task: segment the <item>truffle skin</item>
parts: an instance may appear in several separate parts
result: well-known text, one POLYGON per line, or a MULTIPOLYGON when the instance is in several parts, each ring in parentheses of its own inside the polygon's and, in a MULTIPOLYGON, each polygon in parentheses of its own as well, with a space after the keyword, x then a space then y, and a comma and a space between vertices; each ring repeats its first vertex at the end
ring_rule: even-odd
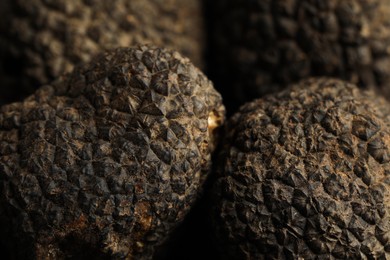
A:
POLYGON ((190 58, 193 63, 198 66, 202 66, 203 38, 203 24, 201 0, 112 0, 108 1, 90 0, 0 0, 0 6, 2 18, 0 22, 0 62, 5 63, 3 75, 0 75, 0 81, 14 81, 12 87, 2 84, 0 95, 9 100, 16 99, 20 100, 22 95, 30 94, 40 86, 50 82, 65 72, 70 72, 76 64, 89 61, 96 54, 111 48, 131 46, 137 44, 152 44, 177 50, 182 54, 190 58))
POLYGON ((288 85, 311 76, 328 76, 340 78, 356 84, 362 88, 372 88, 382 92, 389 100, 390 96, 390 0, 328 0, 324 1, 308 0, 273 0, 253 1, 217 0, 214 17, 218 17, 215 22, 214 38, 216 58, 216 76, 221 82, 216 85, 226 100, 225 104, 232 104, 236 108, 246 102, 269 93, 276 93, 288 85))
POLYGON ((227 123, 227 131, 221 163, 213 195, 214 202, 213 217, 216 233, 222 249, 230 254, 231 259, 386 259, 390 257, 390 151, 389 123, 369 95, 350 84, 339 80, 321 78, 306 80, 274 96, 270 96, 245 104, 227 123))
POLYGON ((0 111, 0 226, 3 242, 7 243, 15 258, 59 259, 84 256, 89 258, 132 259, 148 259, 152 256, 154 247, 162 243, 175 226, 181 222, 201 190, 203 183, 211 168, 211 153, 215 146, 216 128, 222 123, 224 111, 220 96, 214 89, 211 82, 185 58, 174 52, 149 46, 140 46, 133 48, 120 48, 101 55, 88 64, 78 67, 71 73, 41 88, 22 102, 3 106, 0 111))

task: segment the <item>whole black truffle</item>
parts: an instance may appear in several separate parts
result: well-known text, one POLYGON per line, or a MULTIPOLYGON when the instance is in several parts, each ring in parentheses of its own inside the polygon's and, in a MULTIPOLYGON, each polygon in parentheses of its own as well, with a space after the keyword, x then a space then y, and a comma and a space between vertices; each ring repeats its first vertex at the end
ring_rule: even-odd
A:
POLYGON ((9 248, 14 258, 60 259, 72 257, 97 258, 151 258, 155 246, 161 244, 174 227, 180 223, 195 201, 211 168, 210 157, 216 143, 216 128, 222 123, 224 110, 220 96, 214 89, 211 82, 185 58, 175 52, 148 46, 141 46, 133 48, 120 48, 101 55, 88 64, 78 67, 71 73, 38 90, 24 101, 4 106, 0 109, 0 237, 9 248))
POLYGON ((91 0, 0 0, 0 7, 0 61, 4 66, 0 80, 2 84, 0 91, 0 97, 7 99, 14 99, 31 93, 41 85, 49 82, 66 72, 71 71, 75 65, 81 62, 87 62, 96 54, 107 49, 117 47, 127 47, 132 45, 149 43, 160 46, 165 46, 180 51, 183 55, 189 57, 196 66, 202 66, 203 38, 203 23, 201 2, 197 0, 114 0, 107 1, 91 0), (12 86, 2 82, 6 81, 14 82, 12 86))
POLYGON ((390 109, 376 106, 373 96, 360 91, 354 85, 338 80, 321 78, 304 81, 276 95, 263 98, 244 105, 227 123, 227 135, 221 155, 222 159, 214 191, 214 199, 213 218, 220 247, 233 259, 386 259, 390 257, 390 140, 389 121, 379 109, 390 109))
POLYGON ((347 80, 363 88, 374 88, 390 99, 390 0, 328 0, 324 1, 310 0, 271 0, 255 1, 217 0, 214 16, 216 17, 214 35, 216 70, 220 90, 227 104, 237 107, 245 102, 269 93, 275 93, 287 85, 310 76, 331 76, 347 80))

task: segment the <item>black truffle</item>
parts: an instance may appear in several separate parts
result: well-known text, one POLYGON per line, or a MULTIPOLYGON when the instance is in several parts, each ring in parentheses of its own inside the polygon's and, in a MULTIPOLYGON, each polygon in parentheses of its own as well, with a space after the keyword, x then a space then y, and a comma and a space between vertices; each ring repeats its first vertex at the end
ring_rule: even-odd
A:
POLYGON ((390 1, 386 0, 328 0, 324 1, 310 0, 272 0, 254 1, 218 0, 215 9, 215 24, 214 38, 216 58, 216 80, 220 80, 217 85, 227 103, 235 108, 245 102, 269 93, 275 93, 287 85, 311 76, 330 76, 344 79, 356 84, 360 87, 376 89, 390 99, 390 1))
POLYGON ((222 123, 224 111, 220 96, 214 89, 211 82, 185 58, 175 52, 148 46, 141 46, 133 48, 120 48, 98 56, 91 63, 78 67, 71 73, 38 90, 22 102, 3 106, 0 110, 0 217, 1 240, 9 247, 14 258, 27 259, 52 259, 76 257, 145 259, 152 256, 155 246, 160 245, 169 234, 182 220, 193 204, 211 167, 210 157, 216 142, 216 128, 222 123))
POLYGON ((377 106, 373 95, 362 92, 353 85, 339 80, 321 78, 304 81, 278 94, 254 101, 243 106, 227 123, 227 135, 221 155, 222 160, 214 192, 213 218, 220 247, 233 259, 385 259, 390 258, 390 143, 389 118, 384 116, 389 110, 389 104, 385 107, 377 106), (386 113, 380 109, 387 109, 386 113))
POLYGON ((0 0, 0 13, 2 18, 0 22, 0 63, 4 63, 4 70, 0 78, 2 85, 0 89, 0 96, 6 99, 19 98, 23 95, 30 94, 41 85, 49 82, 66 72, 72 71, 73 66, 81 62, 87 62, 96 54, 107 49, 117 47, 127 47, 132 45, 149 43, 174 49, 188 57, 198 66, 202 66, 203 38, 203 23, 201 3, 197 0, 112 0, 108 1, 94 0, 0 0), (14 82, 12 86, 5 84, 4 80, 14 82))

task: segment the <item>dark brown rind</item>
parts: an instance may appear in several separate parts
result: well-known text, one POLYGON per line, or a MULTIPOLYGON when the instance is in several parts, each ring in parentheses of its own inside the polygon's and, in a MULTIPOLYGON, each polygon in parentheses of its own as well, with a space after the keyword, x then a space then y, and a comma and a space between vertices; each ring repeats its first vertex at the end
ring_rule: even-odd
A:
POLYGON ((72 70, 74 66, 82 62, 88 62, 93 56, 102 51, 116 47, 127 47, 137 44, 152 44, 177 50, 185 56, 189 57, 195 65, 202 66, 204 39, 201 1, 195 0, 112 0, 108 1, 92 0, 2 0, 0 6, 2 17, 0 24, 0 61, 3 65, 5 70, 0 76, 1 87, 0 96, 6 99, 19 99, 42 85, 48 83, 64 73, 72 70))
POLYGON ((218 125, 222 123, 224 111, 221 98, 207 78, 185 58, 176 52, 149 46, 141 46, 133 48, 120 48, 98 56, 91 62, 75 69, 71 74, 61 77, 49 85, 42 87, 24 101, 4 106, 0 109, 0 225, 2 241, 7 244, 14 258, 59 259, 73 257, 124 259, 148 259, 152 257, 155 246, 160 245, 174 228, 179 224, 194 203, 211 168, 211 153, 216 145, 210 140, 215 140, 216 129, 207 122, 211 119, 218 125))
POLYGON ((389 104, 376 106, 376 99, 373 95, 360 91, 354 85, 338 80, 322 78, 306 80, 280 93, 245 104, 226 124, 227 131, 219 172, 214 190, 212 214, 220 249, 232 259, 386 259, 390 257, 390 142, 389 121, 382 109, 389 109, 389 104))
POLYGON ((330 76, 344 79, 356 84, 362 88, 374 88, 390 100, 390 1, 384 0, 329 0, 325 1, 307 0, 270 0, 256 1, 216 0, 215 12, 214 49, 216 54, 215 79, 221 81, 217 86, 225 99, 225 103, 234 107, 233 112, 240 105, 255 98, 282 90, 285 86, 311 76, 330 76))

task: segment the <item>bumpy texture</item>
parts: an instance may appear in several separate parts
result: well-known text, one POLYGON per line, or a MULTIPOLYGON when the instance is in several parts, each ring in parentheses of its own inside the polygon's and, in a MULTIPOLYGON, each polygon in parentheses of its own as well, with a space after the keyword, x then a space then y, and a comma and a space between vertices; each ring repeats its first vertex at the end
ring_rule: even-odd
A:
POLYGON ((363 88, 374 88, 383 93, 388 99, 390 96, 390 0, 328 0, 324 1, 308 0, 246 0, 242 1, 230 0, 217 0, 214 17, 217 17, 214 34, 215 45, 217 78, 221 81, 218 86, 223 96, 227 98, 226 104, 232 104, 236 107, 254 98, 270 93, 275 93, 287 85, 310 76, 330 76, 345 79, 363 88))
POLYGON ((22 102, 3 106, 0 110, 0 220, 2 238, 16 258, 60 259, 69 257, 142 259, 151 257, 155 246, 161 244, 170 232, 183 218, 197 197, 211 166, 210 155, 215 146, 216 128, 222 123, 224 110, 219 95, 205 76, 186 59, 177 53, 153 47, 141 46, 133 49, 122 48, 100 55, 90 63, 77 68, 73 72, 42 88, 22 102))
POLYGON ((114 0, 107 1, 92 0, 1 0, 0 4, 0 13, 2 18, 0 22, 0 63, 4 63, 4 71, 0 78, 1 83, 6 80, 13 85, 2 83, 0 90, 0 95, 7 99, 16 98, 27 93, 63 74, 70 71, 77 63, 89 61, 92 56, 103 50, 115 47, 127 47, 137 44, 151 43, 155 45, 162 46, 177 50, 189 58, 199 67, 202 63, 203 35, 201 2, 197 0, 114 0))
POLYGON ((227 132, 224 149, 221 155, 223 159, 214 191, 213 219, 223 251, 228 252, 232 259, 386 259, 390 257, 390 141, 389 122, 380 109, 389 109, 389 103, 386 107, 376 107, 372 96, 359 91, 354 85, 337 80, 323 78, 306 80, 274 96, 268 96, 245 105, 231 119, 226 126, 227 132))

